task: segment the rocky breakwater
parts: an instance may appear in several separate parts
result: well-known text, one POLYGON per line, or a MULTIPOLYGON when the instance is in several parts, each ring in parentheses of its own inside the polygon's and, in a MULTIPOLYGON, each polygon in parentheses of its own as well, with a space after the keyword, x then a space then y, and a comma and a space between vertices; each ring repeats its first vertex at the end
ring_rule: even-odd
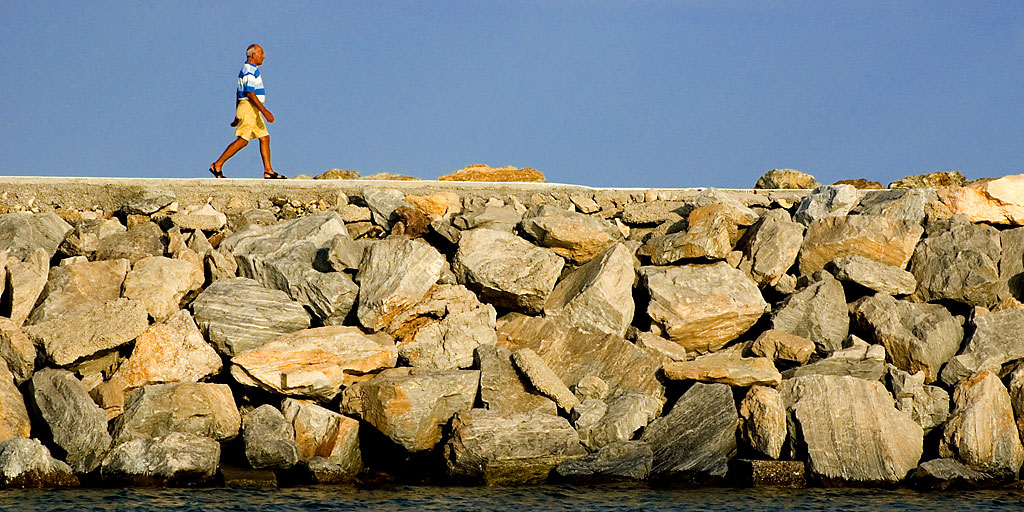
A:
POLYGON ((118 485, 264 485, 396 478, 420 482, 519 484, 549 481, 650 480, 675 484, 992 486, 1015 482, 1024 459, 1024 337, 1019 333, 1024 317, 1024 175, 964 184, 948 176, 907 178, 913 187, 864 192, 846 184, 823 186, 795 171, 774 171, 761 179, 771 187, 818 186, 786 193, 703 189, 667 197, 641 192, 557 195, 502 193, 462 197, 450 187, 429 195, 407 194, 384 183, 299 208, 287 201, 261 208, 181 203, 170 192, 143 191, 112 210, 74 210, 39 201, 28 211, 0 214, 0 484, 9 486, 118 485))

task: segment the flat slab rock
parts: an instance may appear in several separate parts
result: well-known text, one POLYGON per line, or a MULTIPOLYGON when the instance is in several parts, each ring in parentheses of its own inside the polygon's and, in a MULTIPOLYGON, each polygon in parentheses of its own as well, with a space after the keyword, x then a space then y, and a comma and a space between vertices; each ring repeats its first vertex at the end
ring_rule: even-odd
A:
POLYGON ((45 321, 24 327, 25 333, 43 348, 48 359, 58 366, 68 365, 93 354, 129 343, 144 331, 148 325, 148 316, 145 307, 140 303, 123 297, 115 300, 101 303, 80 303, 45 321))

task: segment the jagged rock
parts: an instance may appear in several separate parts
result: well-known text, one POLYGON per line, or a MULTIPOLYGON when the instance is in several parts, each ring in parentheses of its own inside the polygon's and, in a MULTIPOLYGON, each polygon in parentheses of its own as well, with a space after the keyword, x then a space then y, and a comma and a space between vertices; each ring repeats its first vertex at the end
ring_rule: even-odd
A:
POLYGON ((589 375, 579 380, 573 388, 573 392, 580 401, 586 400, 588 398, 595 398, 599 400, 603 400, 608 397, 609 389, 607 383, 602 379, 594 375, 589 375))
POLYGON ((49 450, 37 439, 30 439, 23 437, 17 437, 3 441, 0 445, 0 487, 9 488, 75 487, 80 483, 69 465, 52 457, 49 450))
POLYGON ((736 222, 728 216, 728 207, 718 204, 693 209, 688 216, 688 229, 684 232, 679 232, 653 237, 641 247, 638 254, 649 257, 653 265, 669 265, 683 260, 702 258, 711 260, 725 259, 732 249, 737 233, 736 222))
POLYGON ((31 424, 24 398, 15 384, 15 377, 4 365, 0 363, 0 441, 18 437, 29 437, 31 433, 31 424))
POLYGON ((859 329, 868 335, 873 342, 883 344, 892 363, 902 370, 913 373, 924 370, 926 382, 933 382, 938 378, 941 367, 955 355, 963 338, 963 329, 959 320, 941 305, 899 301, 887 295, 876 295, 861 300, 851 305, 850 312, 859 329))
POLYGON ((363 195, 363 199, 366 205, 370 210, 372 215, 372 219, 375 224, 382 227, 386 230, 390 230, 392 225, 394 212, 400 207, 409 205, 404 200, 405 194, 397 190, 391 189, 372 189, 363 195))
POLYGON ((580 194, 570 194, 569 199, 576 208, 579 211, 586 214, 590 214, 597 213, 601 208, 599 204, 591 197, 580 194))
POLYGON ((1009 298, 1024 299, 1024 228, 1016 228, 1000 231, 1000 237, 1001 257, 999 263, 999 281, 998 296, 1000 300, 1009 298))
POLYGON ((772 459, 778 459, 787 438, 787 426, 785 405, 782 396, 776 389, 763 386, 752 386, 747 392, 739 407, 739 425, 744 439, 752 449, 772 459))
POLYGON ((76 221, 72 221, 73 230, 65 237, 59 248, 60 252, 72 256, 80 256, 93 257, 99 246, 99 240, 108 235, 125 232, 127 228, 116 219, 83 219, 76 221))
POLYGON ((135 262, 132 271, 128 273, 124 281, 123 296, 143 304, 155 322, 162 322, 172 314, 180 310, 182 300, 187 293, 198 290, 203 284, 202 280, 196 281, 192 265, 185 261, 158 256, 142 258, 135 262))
POLYGON ((47 320, 23 328, 26 334, 42 347, 48 359, 59 366, 65 366, 101 351, 121 346, 132 341, 148 327, 148 316, 145 308, 141 303, 124 298, 100 303, 84 302, 70 305, 62 311, 47 316, 47 320))
POLYGON ((569 414, 572 423, 578 434, 581 432, 587 432, 592 428, 597 425, 607 412, 608 406, 602 399, 592 398, 586 398, 574 407, 569 414))
POLYGON ((838 280, 856 283, 878 293, 886 295, 907 295, 914 292, 917 287, 917 282, 913 274, 899 268, 874 261, 859 255, 850 255, 832 261, 825 265, 825 269, 833 274, 838 280))
POLYGON ((1009 392, 1016 422, 1019 431, 1024 432, 1024 402, 1024 366, 1018 365, 1010 375, 1008 386, 1008 392, 1009 392))
POLYGON ((356 313, 363 327, 376 331, 391 323, 401 313, 421 300, 439 277, 445 259, 438 251, 422 241, 407 239, 403 237, 392 237, 368 247, 360 264, 357 279, 360 284, 356 313))
POLYGON ((258 348, 264 343, 285 334, 308 328, 310 324, 310 316, 300 303, 291 300, 285 292, 264 288, 253 280, 240 277, 219 280, 211 284, 192 302, 191 306, 196 322, 206 337, 220 353, 229 357, 258 348))
POLYGON ((328 261, 334 270, 339 272, 347 270, 357 270, 364 253, 367 248, 375 242, 368 240, 354 240, 346 235, 338 235, 333 238, 328 253, 328 261))
POLYGON ((987 371, 981 371, 957 384, 953 396, 954 408, 945 426, 939 448, 940 456, 957 458, 970 468, 999 477, 1015 478, 1024 462, 1024 448, 1021 443, 1020 434, 1015 423, 1009 394, 996 375, 987 371))
POLYGON ((923 430, 909 415, 895 408, 890 394, 881 383, 847 376, 815 375, 788 380, 783 385, 782 394, 791 418, 790 434, 801 436, 807 451, 808 470, 824 483, 847 483, 898 482, 904 479, 908 472, 916 468, 923 452, 923 430))
POLYGON ((175 432, 161 437, 130 440, 115 447, 104 457, 100 473, 104 480, 125 482, 134 485, 175 486, 186 486, 200 484, 210 481, 216 476, 220 457, 220 444, 213 439, 179 432, 175 432))
POLYGON ((564 410, 570 411, 580 402, 563 382, 531 348, 521 348, 512 352, 512 361, 520 372, 527 378, 533 389, 555 401, 558 406, 564 410))
POLYGON ((44 249, 39 249, 29 255, 24 262, 12 259, 6 260, 6 284, 4 292, 5 299, 9 304, 2 305, 2 311, 17 325, 22 325, 29 316, 35 306, 37 301, 47 282, 49 270, 49 258, 44 249))
POLYGON ((477 482, 489 485, 531 484, 543 482, 554 468, 563 462, 586 455, 586 450, 580 445, 576 432, 564 418, 537 412, 507 416, 495 411, 480 409, 473 409, 458 413, 452 421, 452 436, 444 447, 444 456, 449 476, 459 481, 477 482))
POLYGON ((993 487, 998 484, 998 480, 991 475, 971 469, 952 458, 940 458, 921 463, 911 478, 915 486, 927 490, 972 490, 993 487))
POLYGON ((933 188, 937 189, 952 186, 957 187, 967 184, 966 178, 959 171, 940 171, 926 174, 908 176, 892 182, 887 187, 891 189, 902 188, 933 188))
POLYGON ((828 357, 813 363, 789 369, 782 373, 784 379, 813 375, 850 376, 873 381, 879 381, 886 372, 885 361, 885 348, 881 345, 868 345, 864 343, 835 351, 828 357))
POLYGON ((313 177, 313 179, 360 179, 360 172, 353 170, 331 169, 313 177))
POLYGON ((910 413, 915 422, 921 425, 926 434, 936 427, 942 425, 948 418, 950 401, 948 393, 942 388, 935 386, 925 385, 925 372, 918 372, 912 375, 897 368, 890 366, 889 373, 891 388, 899 410, 910 413))
POLYGON ((64 239, 72 230, 71 226, 54 213, 49 212, 40 214, 26 213, 8 213, 0 214, 0 251, 5 251, 9 257, 22 261, 29 259, 37 249, 42 249, 46 255, 46 260, 51 259, 64 239))
POLYGON ((66 461, 77 473, 89 473, 98 467, 111 444, 111 437, 107 430, 107 415, 89 396, 87 391, 73 374, 65 370, 45 369, 36 373, 29 382, 28 391, 36 410, 48 429, 52 434, 54 443, 66 453, 66 461))
POLYGON ((131 391, 127 395, 124 413, 114 421, 112 432, 117 445, 129 440, 161 437, 174 432, 182 432, 224 441, 234 439, 239 431, 241 419, 230 388, 223 384, 199 383, 171 383, 167 384, 150 384, 131 391))
POLYGON ((216 351, 206 342, 188 311, 180 310, 162 323, 152 325, 136 338, 132 353, 126 362, 122 364, 112 379, 123 383, 124 389, 140 387, 149 384, 175 382, 193 382, 220 372, 223 363, 216 351))
POLYGON ((473 363, 473 351, 477 346, 496 343, 495 325, 496 313, 492 305, 480 303, 472 292, 460 285, 433 285, 422 301, 399 313, 384 330, 396 338, 399 358, 409 366, 440 369, 469 368, 473 363))
POLYGON ((998 266, 1001 256, 999 232, 991 226, 970 223, 964 216, 957 216, 947 220, 928 222, 927 235, 917 247, 910 262, 910 270, 918 281, 917 290, 912 297, 923 302, 947 299, 972 305, 988 307, 997 303, 1000 284, 998 266))
POLYGON ((62 261, 60 266, 49 269, 49 277, 40 295, 40 301, 28 319, 29 323, 38 323, 58 317, 61 312, 67 308, 83 302, 103 302, 116 300, 120 297, 124 281, 131 266, 129 261, 125 259, 117 260, 73 262, 62 261))
POLYGON ((824 268, 827 263, 844 256, 859 255, 878 262, 904 269, 911 258, 924 230, 919 223, 903 220, 896 220, 878 216, 862 215, 824 217, 810 223, 799 253, 799 267, 801 274, 808 275, 824 268))
POLYGON ((603 447, 595 453, 576 459, 568 460, 555 467, 555 473, 562 479, 577 482, 583 482, 615 480, 630 480, 641 481, 646 479, 650 474, 653 461, 653 453, 647 443, 639 441, 617 441, 603 447))
POLYGON ((749 329, 769 308, 755 283, 743 273, 723 262, 704 265, 687 265, 679 267, 641 267, 639 271, 643 285, 651 296, 647 311, 654 324, 670 339, 680 344, 688 351, 708 352, 717 350, 749 329))
POLYGON ((791 169, 773 169, 768 171, 760 177, 754 187, 756 189, 814 189, 819 187, 820 185, 812 175, 791 169))
POLYGON ((95 260, 127 259, 133 263, 148 256, 163 256, 166 250, 165 235, 158 225, 149 221, 129 227, 125 232, 112 233, 99 239, 99 244, 95 254, 95 260))
POLYGON ((281 410, 285 418, 293 427, 300 461, 310 462, 317 457, 336 466, 332 469, 331 473, 353 476, 362 469, 362 459, 359 443, 359 422, 322 407, 312 402, 287 398, 283 401, 281 410))
POLYGON ((225 226, 227 222, 226 215, 218 211, 209 204, 204 204, 203 206, 190 211, 180 212, 171 215, 171 220, 174 225, 182 229, 211 231, 215 231, 219 230, 225 226))
POLYGON ((349 326, 326 326, 293 332, 274 339, 253 350, 236 355, 232 359, 231 375, 240 383, 261 388, 274 393, 329 401, 339 394, 352 374, 366 374, 380 369, 393 367, 397 361, 397 354, 393 345, 382 345, 355 327, 349 326))
POLYGON ((573 386, 585 377, 596 376, 605 381, 609 388, 609 398, 630 392, 638 392, 662 399, 665 391, 656 374, 664 361, 660 355, 647 352, 618 336, 585 333, 573 328, 564 329, 548 320, 524 315, 502 324, 498 329, 498 344, 512 350, 527 347, 535 351, 566 385, 573 386))
POLYGON ((170 193, 158 191, 146 191, 128 200, 121 208, 121 212, 127 215, 151 215, 170 205, 176 201, 176 197, 174 193, 170 193))
POLYGON ((876 215, 890 218, 907 220, 920 224, 924 221, 928 204, 933 203, 939 199, 936 193, 933 189, 895 189, 882 191, 866 195, 861 202, 851 213, 865 215, 876 215))
POLYGON ((754 355, 765 357, 773 361, 785 361, 806 364, 815 350, 814 342, 804 337, 791 334, 779 330, 769 329, 762 333, 751 346, 751 350, 754 355))
POLYGON ((515 369, 511 361, 512 353, 508 348, 484 344, 475 348, 475 365, 480 371, 480 400, 485 408, 506 415, 517 413, 527 413, 535 410, 549 414, 557 414, 556 404, 546 397, 532 392, 527 389, 528 384, 515 369))
POLYGON ((252 208, 240 212, 231 216, 228 221, 228 229, 233 232, 239 232, 251 225, 271 225, 278 222, 277 216, 271 211, 266 209, 252 208))
POLYGON ((880 182, 872 181, 862 178, 857 178, 855 179, 849 179, 839 180, 834 183, 836 185, 846 184, 851 185, 860 190, 883 190, 884 188, 880 182))
POLYGON ((850 185, 827 185, 815 188, 811 193, 803 198, 797 207, 794 220, 805 225, 809 225, 815 221, 830 216, 845 216, 856 206, 860 199, 860 195, 856 188, 850 185))
POLYGON ((772 328, 813 341, 819 351, 826 353, 840 349, 849 332, 849 318, 843 286, 827 272, 817 272, 812 276, 813 282, 789 296, 783 302, 772 314, 772 328))
POLYGON ((631 225, 648 225, 659 224, 669 221, 676 221, 682 219, 681 213, 685 213, 687 207, 687 203, 680 201, 668 201, 661 200, 649 202, 640 202, 628 203, 623 207, 622 216, 622 221, 631 225))
POLYGON ((15 383, 19 385, 23 383, 31 377, 35 369, 36 349, 31 339, 10 319, 0 317, 0 356, 6 364, 12 374, 15 383))
POLYGON ((627 393, 612 399, 608 402, 605 411, 597 421, 584 427, 580 426, 582 422, 577 422, 576 427, 581 443, 591 451, 595 451, 613 443, 632 439, 635 433, 646 426, 657 417, 661 410, 661 404, 659 400, 643 394, 635 393, 627 393))
POLYGON ((965 343, 962 351, 951 359, 941 372, 941 378, 947 385, 952 386, 973 374, 982 370, 996 371, 1006 362, 1024 358, 1024 339, 1019 334, 1020 326, 1024 324, 1024 309, 1013 308, 975 317, 973 321, 974 330, 965 343))
POLYGON ((463 233, 459 242, 452 269, 460 282, 477 293, 483 301, 492 303, 497 306, 535 314, 541 311, 559 276, 564 264, 562 259, 549 249, 539 248, 510 233, 488 229, 475 229, 463 233))
POLYGON ((736 433, 738 426, 738 415, 730 387, 724 384, 696 383, 680 397, 669 413, 655 420, 645 429, 641 439, 649 444, 654 454, 652 477, 682 479, 694 481, 717 480, 724 478, 728 469, 728 460, 737 452, 736 433))
MULTIPOLYGON (((520 211, 510 206, 487 205, 482 208, 469 209, 461 215, 451 218, 451 225, 460 230, 470 230, 482 228, 507 232, 511 233, 521 221, 525 211, 520 211)), ((456 238, 452 243, 458 243, 456 238)))
POLYGON ((738 485, 751 487, 802 488, 806 486, 806 469, 804 461, 782 460, 768 460, 734 459, 730 462, 730 472, 731 478, 735 478, 738 485))
POLYGON ((572 325, 584 331, 624 335, 633 318, 635 306, 632 295, 633 284, 636 278, 632 254, 624 244, 615 244, 593 259, 575 270, 557 284, 549 296, 544 308, 545 316, 562 325, 572 325))
POLYGON ((746 233, 739 242, 737 247, 741 249, 743 256, 737 268, 749 274, 755 282, 762 286, 775 286, 786 272, 795 262, 803 241, 804 225, 792 221, 788 212, 781 209, 774 209, 765 213, 746 233))
POLYGON ((462 208, 462 201, 458 194, 454 192, 443 192, 427 196, 409 195, 405 196, 405 201, 409 204, 413 206, 416 210, 429 217, 434 216, 441 218, 446 217, 461 212, 462 208))
POLYGON ((654 353, 666 360, 681 361, 689 359, 689 355, 684 347, 676 343, 649 332, 642 332, 637 334, 636 338, 634 341, 636 346, 648 352, 654 353))
POLYGON ((971 222, 1019 226, 1024 224, 1024 174, 1006 176, 989 181, 964 186, 941 189, 939 195, 942 202, 947 205, 953 214, 965 214, 971 222))
POLYGON ((461 181, 484 182, 536 182, 543 183, 547 181, 542 173, 532 168, 516 168, 512 166, 493 168, 483 164, 474 164, 445 175, 438 177, 438 181, 461 181))
POLYGON ((702 355, 688 361, 678 361, 666 363, 663 368, 664 377, 673 380, 694 380, 702 382, 711 382, 727 384, 731 386, 744 387, 756 385, 778 386, 782 382, 782 377, 770 359, 763 357, 742 357, 740 350, 729 349, 714 353, 702 355))
POLYGON ((373 217, 373 215, 369 208, 353 204, 347 204, 337 209, 337 212, 342 220, 346 223, 369 222, 373 217))
POLYGON ((407 205, 402 205, 397 208, 394 213, 395 220, 392 227, 391 232, 394 235, 402 235, 409 238, 418 238, 429 232, 431 224, 435 219, 425 214, 418 209, 407 205))
POLYGON ((475 399, 480 378, 479 371, 463 370, 426 370, 407 368, 395 368, 381 372, 370 380, 353 384, 343 391, 341 408, 343 413, 361 418, 410 452, 430 450, 442 439, 442 428, 456 412, 470 410, 475 399))
POLYGON ((599 218, 546 205, 537 205, 528 210, 519 225, 520 230, 531 240, 543 247, 547 247, 557 254, 575 263, 586 263, 605 251, 610 245, 622 240, 622 235, 614 225, 599 218))
POLYGON ((251 467, 255 469, 269 468, 274 469, 287 469, 299 462, 299 452, 295 442, 295 433, 291 424, 279 410, 270 405, 265 404, 243 415, 242 420, 242 433, 245 446, 246 457, 251 467))

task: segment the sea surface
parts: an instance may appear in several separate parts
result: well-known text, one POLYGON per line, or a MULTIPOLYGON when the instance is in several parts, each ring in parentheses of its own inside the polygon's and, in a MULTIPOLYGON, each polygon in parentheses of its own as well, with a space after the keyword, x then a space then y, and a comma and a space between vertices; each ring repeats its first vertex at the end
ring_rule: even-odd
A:
POLYGON ((399 486, 372 489, 326 486, 273 489, 219 488, 189 489, 138 489, 0 490, 0 510, 24 512, 39 510, 97 511, 142 510, 165 511, 336 511, 359 510, 389 511, 400 510, 427 511, 506 511, 515 510, 544 511, 745 511, 774 510, 797 511, 837 510, 860 511, 912 511, 958 510, 973 511, 1024 509, 1024 492, 1015 490, 952 492, 920 492, 908 490, 828 489, 742 489, 720 488, 696 489, 667 489, 628 485, 585 487, 559 485, 514 488, 399 486))

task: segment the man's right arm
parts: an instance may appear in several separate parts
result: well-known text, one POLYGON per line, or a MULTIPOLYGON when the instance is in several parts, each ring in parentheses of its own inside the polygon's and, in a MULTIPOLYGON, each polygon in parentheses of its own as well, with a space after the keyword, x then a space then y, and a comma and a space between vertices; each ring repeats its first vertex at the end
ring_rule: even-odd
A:
POLYGON ((274 122, 274 117, 272 113, 265 107, 254 92, 246 92, 246 97, 262 114, 267 121, 267 122, 272 123, 274 122))

